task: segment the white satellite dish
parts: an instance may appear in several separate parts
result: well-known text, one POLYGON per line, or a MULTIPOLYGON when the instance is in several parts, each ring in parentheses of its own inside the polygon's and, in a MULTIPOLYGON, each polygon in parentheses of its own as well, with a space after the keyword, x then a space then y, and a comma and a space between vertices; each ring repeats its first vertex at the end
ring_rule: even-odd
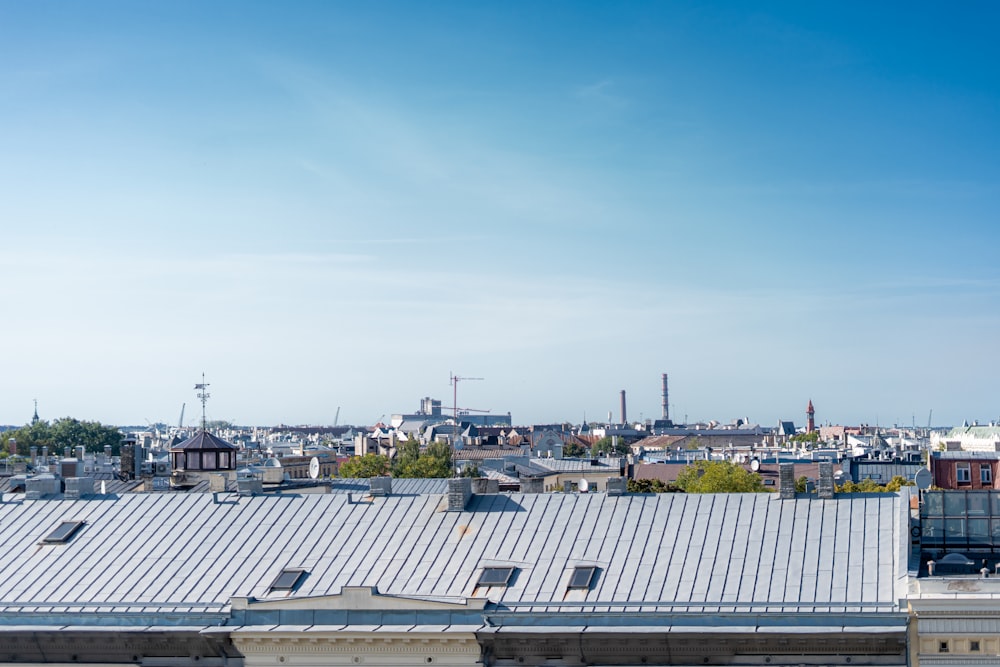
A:
POLYGON ((311 457, 309 465, 309 476, 314 480, 318 478, 320 474, 320 463, 317 457, 311 457))
POLYGON ((753 458, 750 463, 750 467, 753 472, 758 472, 760 468, 760 462, 757 458, 753 458))
POLYGON ((585 479, 581 479, 578 485, 579 493, 587 493, 589 490, 589 482, 585 479))

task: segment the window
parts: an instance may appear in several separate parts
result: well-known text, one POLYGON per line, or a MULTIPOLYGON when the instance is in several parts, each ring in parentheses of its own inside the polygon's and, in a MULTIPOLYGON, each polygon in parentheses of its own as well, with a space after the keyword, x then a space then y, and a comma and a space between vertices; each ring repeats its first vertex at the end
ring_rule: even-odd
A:
POLYGON ((591 566, 581 567, 575 567, 568 585, 568 589, 589 589, 592 583, 597 568, 591 566))
POLYGON ((282 590, 289 591, 294 590, 307 572, 303 569, 296 568, 282 569, 282 571, 270 586, 270 591, 282 590))
POLYGON ((44 538, 43 542, 51 544, 55 543, 60 544, 69 542, 84 524, 82 521, 71 521, 69 522, 62 522, 54 531, 44 538))
POLYGON ((992 483, 992 471, 990 467, 985 465, 980 467, 980 481, 985 484, 988 484, 992 483))
POLYGON ((483 570, 477 583, 480 586, 507 586, 514 572, 514 567, 486 567, 483 570))
POLYGON ((971 483, 971 463, 958 463, 956 466, 956 479, 958 483, 971 483))
POLYGON ((947 641, 940 641, 939 644, 938 652, 941 653, 947 653, 949 652, 949 648, 948 643, 947 641))
POLYGON ((969 644, 969 652, 980 652, 980 642, 976 640, 972 640, 969 644))

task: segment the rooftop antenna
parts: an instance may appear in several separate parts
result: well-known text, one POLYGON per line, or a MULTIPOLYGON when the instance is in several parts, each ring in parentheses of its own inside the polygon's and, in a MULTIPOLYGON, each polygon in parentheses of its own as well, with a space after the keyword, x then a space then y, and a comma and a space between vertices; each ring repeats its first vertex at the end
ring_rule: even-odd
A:
POLYGON ((202 383, 197 384, 193 387, 200 392, 196 395, 200 399, 202 406, 202 414, 201 427, 202 431, 207 431, 206 407, 207 399, 211 397, 207 391, 208 383, 205 383, 205 375, 203 371, 202 376, 202 383))

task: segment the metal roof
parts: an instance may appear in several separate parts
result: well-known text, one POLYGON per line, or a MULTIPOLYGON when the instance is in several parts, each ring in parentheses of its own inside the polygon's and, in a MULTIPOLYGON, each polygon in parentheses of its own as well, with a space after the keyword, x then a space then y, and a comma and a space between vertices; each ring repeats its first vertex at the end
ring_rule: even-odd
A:
POLYGON ((899 612, 898 600, 905 595, 906 551, 905 507, 897 494, 841 495, 829 501, 810 497, 783 501, 773 494, 677 494, 609 496, 602 494, 505 494, 474 496, 465 511, 447 511, 447 495, 396 495, 361 499, 344 494, 214 497, 208 494, 130 494, 77 500, 17 500, 8 496, 0 506, 0 624, 28 619, 105 612, 148 623, 148 617, 182 618, 225 611, 233 596, 269 600, 339 594, 345 586, 377 587, 380 594, 445 600, 486 597, 499 608, 528 613, 625 612, 847 613, 899 612), (482 567, 509 566, 517 568, 507 587, 476 587, 482 567), (55 525, 69 520, 86 523, 68 544, 39 545, 55 525), (269 590, 283 568, 304 568, 308 573, 293 592, 269 590), (567 583, 576 565, 593 565, 599 570, 589 590, 568 590, 567 583))

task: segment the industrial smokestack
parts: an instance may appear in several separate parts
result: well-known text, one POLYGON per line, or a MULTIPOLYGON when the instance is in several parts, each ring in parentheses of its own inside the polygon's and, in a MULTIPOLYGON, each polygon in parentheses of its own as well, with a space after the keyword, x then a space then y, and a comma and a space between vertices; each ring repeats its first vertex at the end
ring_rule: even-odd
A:
POLYGON ((665 373, 662 374, 662 419, 668 422, 669 418, 668 388, 668 375, 665 373))
POLYGON ((625 390, 621 390, 620 395, 621 421, 622 426, 627 424, 626 401, 626 394, 625 390))

